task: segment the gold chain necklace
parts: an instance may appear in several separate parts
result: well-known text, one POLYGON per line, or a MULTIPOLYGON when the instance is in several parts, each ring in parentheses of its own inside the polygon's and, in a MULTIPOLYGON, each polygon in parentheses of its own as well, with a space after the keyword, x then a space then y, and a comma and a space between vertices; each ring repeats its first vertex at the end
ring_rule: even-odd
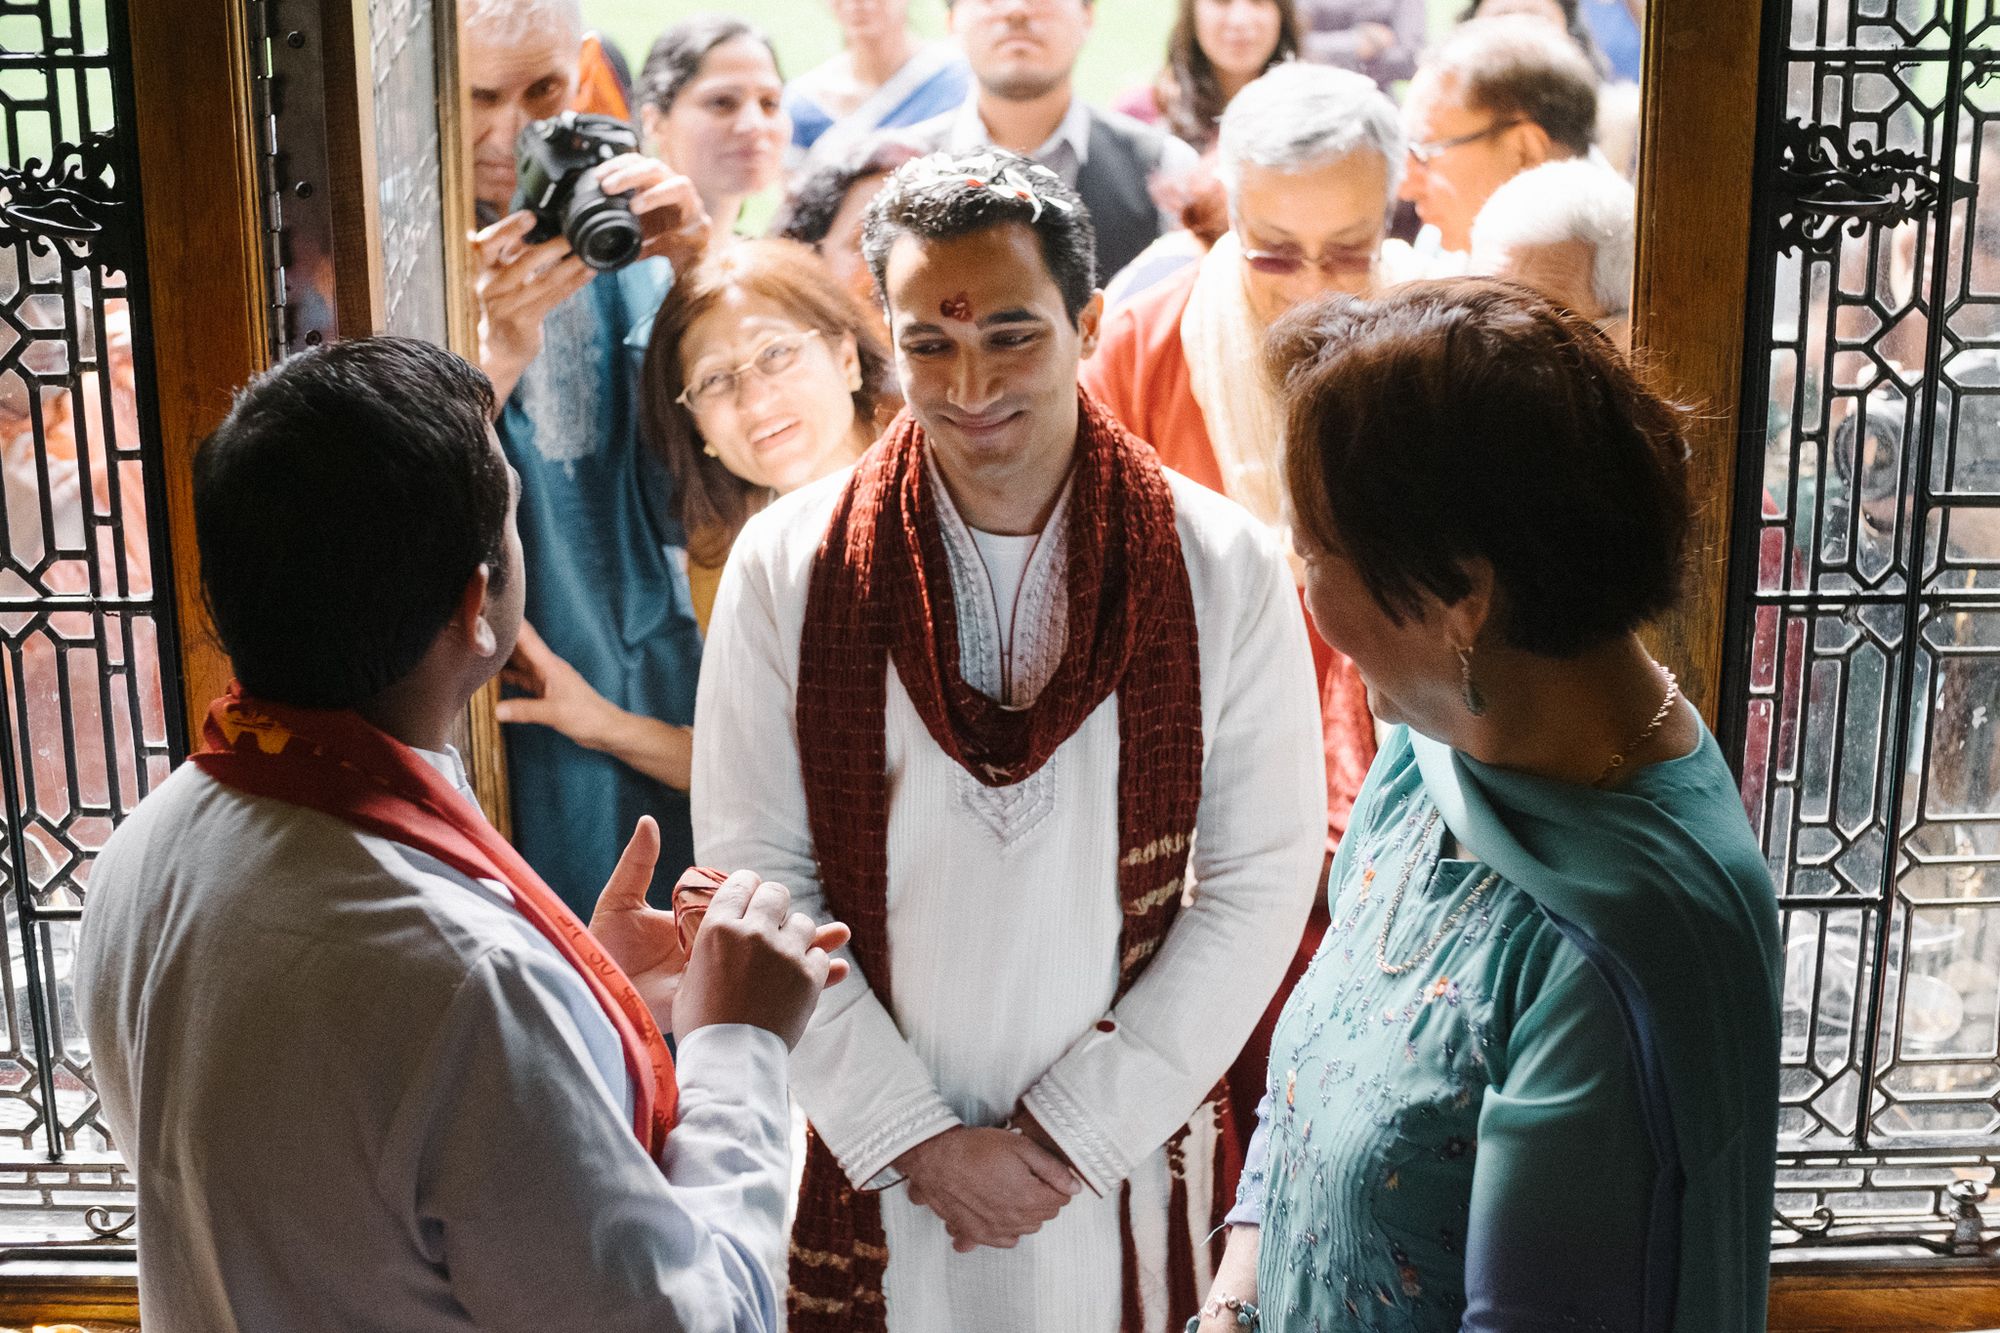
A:
POLYGON ((1613 757, 1593 783, 1594 787, 1603 787, 1627 762, 1638 749, 1660 731, 1679 696, 1678 680, 1672 670, 1660 665, 1661 672, 1665 675, 1667 686, 1663 701, 1644 729, 1617 754, 1613 757))

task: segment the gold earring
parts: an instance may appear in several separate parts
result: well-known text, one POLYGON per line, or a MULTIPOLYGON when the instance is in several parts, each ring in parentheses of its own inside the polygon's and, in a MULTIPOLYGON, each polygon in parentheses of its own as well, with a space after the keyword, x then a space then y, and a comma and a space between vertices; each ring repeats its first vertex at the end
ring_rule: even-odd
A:
POLYGON ((703 452, 707 457, 714 458, 719 457, 718 451, 710 444, 704 443, 703 452))

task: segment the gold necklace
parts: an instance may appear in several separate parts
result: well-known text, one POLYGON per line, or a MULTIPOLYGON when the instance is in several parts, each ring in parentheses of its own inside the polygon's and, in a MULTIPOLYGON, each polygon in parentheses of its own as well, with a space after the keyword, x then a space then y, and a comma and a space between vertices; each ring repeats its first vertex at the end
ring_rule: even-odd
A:
POLYGON ((1679 696, 1678 681, 1671 669, 1660 665, 1660 671, 1666 676, 1667 688, 1662 702, 1643 730, 1613 757, 1593 783, 1594 787, 1603 787, 1627 762, 1638 749, 1660 731, 1679 696))

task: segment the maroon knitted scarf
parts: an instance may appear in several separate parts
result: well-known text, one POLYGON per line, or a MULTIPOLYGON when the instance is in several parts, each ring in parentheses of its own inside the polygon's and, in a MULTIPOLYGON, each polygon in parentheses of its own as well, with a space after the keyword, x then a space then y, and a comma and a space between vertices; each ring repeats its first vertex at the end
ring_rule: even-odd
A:
MULTIPOLYGON (((884 727, 889 660, 937 746, 987 787, 1017 784, 1037 771, 1107 698, 1117 694, 1120 750, 1118 791, 1121 996, 1155 955, 1179 906, 1200 797, 1203 740, 1196 622, 1171 493, 1157 456, 1087 394, 1080 394, 1079 438, 1067 514, 1067 642, 1055 672, 1031 707, 1007 710, 968 685, 961 670, 958 619, 936 499, 929 491, 923 431, 906 411, 861 462, 835 508, 811 575, 801 647, 796 720, 810 827, 828 910, 853 928, 853 953, 872 990, 888 1006, 893 976, 886 922, 888 791, 884 727)), ((790 1261, 792 1333, 885 1333, 883 1285, 888 1255, 877 1196, 852 1189, 832 1154, 812 1137, 790 1261)), ((1137 1300, 1127 1212, 1125 1321, 1136 1329, 1137 1300)))

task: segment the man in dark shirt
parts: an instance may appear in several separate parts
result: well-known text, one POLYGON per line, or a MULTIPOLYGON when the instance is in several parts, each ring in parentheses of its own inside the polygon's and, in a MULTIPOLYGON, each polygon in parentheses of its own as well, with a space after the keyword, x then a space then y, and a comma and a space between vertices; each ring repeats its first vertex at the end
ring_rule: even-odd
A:
POLYGON ((1017 152, 1056 172, 1080 194, 1096 226, 1099 274, 1108 280, 1176 222, 1163 214, 1148 188, 1155 177, 1175 178, 1195 169, 1196 151, 1177 138, 1119 114, 1088 106, 1073 94, 1073 68, 1094 22, 1094 0, 1050 0, 1026 6, 1015 0, 948 0, 951 30, 964 46, 977 86, 962 107, 912 128, 906 137, 926 149, 964 153, 991 145, 1017 152))

